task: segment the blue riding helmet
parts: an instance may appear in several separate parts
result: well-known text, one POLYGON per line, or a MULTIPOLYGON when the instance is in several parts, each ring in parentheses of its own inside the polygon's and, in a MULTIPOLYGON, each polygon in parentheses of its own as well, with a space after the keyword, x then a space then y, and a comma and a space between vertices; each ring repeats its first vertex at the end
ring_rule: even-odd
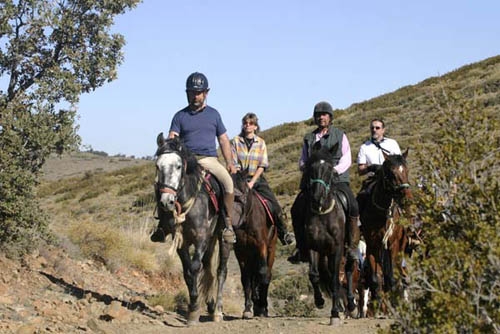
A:
POLYGON ((186 84, 186 91, 195 91, 200 92, 209 90, 208 81, 208 80, 204 74, 199 72, 195 72, 191 74, 187 77, 186 84))

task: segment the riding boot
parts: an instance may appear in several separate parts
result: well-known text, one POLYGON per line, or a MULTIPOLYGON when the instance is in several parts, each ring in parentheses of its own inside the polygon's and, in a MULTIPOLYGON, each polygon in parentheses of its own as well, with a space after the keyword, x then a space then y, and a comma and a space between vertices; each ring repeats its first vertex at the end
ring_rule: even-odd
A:
POLYGON ((294 243, 295 241, 295 237, 293 233, 288 232, 282 216, 281 214, 277 214, 276 216, 275 214, 275 224, 277 231, 278 237, 282 244, 283 245, 289 245, 294 243))
POLYGON ((349 220, 347 228, 347 246, 348 248, 346 256, 346 271, 353 271, 354 269, 353 265, 359 260, 358 247, 359 242, 360 238, 360 232, 358 224, 359 222, 359 216, 354 217, 349 217, 349 220))
POLYGON ((305 243, 305 230, 304 223, 305 219, 304 214, 304 196, 301 192, 298 196, 291 209, 292 221, 292 225, 295 233, 296 245, 295 253, 286 259, 293 264, 297 264, 301 262, 308 262, 307 251, 305 243))
POLYGON ((153 242, 159 242, 164 243, 166 240, 166 234, 161 226, 161 223, 159 223, 157 228, 154 232, 154 233, 150 235, 150 240, 153 242))
POLYGON ((233 211, 234 197, 234 193, 225 193, 224 196, 224 203, 226 211, 225 222, 225 228, 222 233, 223 240, 228 243, 234 243, 236 242, 236 238, 232 225, 232 220, 231 216, 233 211))

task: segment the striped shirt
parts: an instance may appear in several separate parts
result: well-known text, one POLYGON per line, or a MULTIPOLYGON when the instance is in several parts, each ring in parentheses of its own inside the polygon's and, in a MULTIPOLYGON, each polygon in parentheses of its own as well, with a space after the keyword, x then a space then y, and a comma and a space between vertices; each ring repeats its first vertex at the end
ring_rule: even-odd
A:
POLYGON ((248 169, 248 175, 253 176, 258 168, 258 167, 262 167, 265 169, 269 166, 266 145, 264 139, 255 135, 253 143, 249 150, 244 138, 245 137, 237 136, 231 141, 233 163, 237 169, 242 170, 248 169))

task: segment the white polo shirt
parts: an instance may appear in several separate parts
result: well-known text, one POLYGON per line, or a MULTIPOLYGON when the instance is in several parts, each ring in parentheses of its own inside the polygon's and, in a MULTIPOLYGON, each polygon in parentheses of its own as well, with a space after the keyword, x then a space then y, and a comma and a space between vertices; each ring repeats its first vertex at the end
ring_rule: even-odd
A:
MULTIPOLYGON (((357 161, 358 165, 360 164, 373 165, 373 164, 382 165, 384 161, 383 151, 375 145, 370 139, 361 146, 358 154, 357 161)), ((400 147, 396 141, 392 139, 384 137, 383 140, 379 143, 381 147, 390 152, 387 154, 396 154, 400 155, 401 153, 400 147)))

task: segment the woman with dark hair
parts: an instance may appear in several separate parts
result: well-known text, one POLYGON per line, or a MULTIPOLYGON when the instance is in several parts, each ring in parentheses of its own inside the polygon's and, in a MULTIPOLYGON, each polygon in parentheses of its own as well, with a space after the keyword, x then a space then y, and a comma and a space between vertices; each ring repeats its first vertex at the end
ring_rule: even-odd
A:
POLYGON ((288 233, 282 217, 282 209, 263 174, 269 165, 268 160, 266 144, 263 138, 256 135, 259 128, 257 116, 253 113, 247 113, 242 119, 242 126, 240 134, 231 141, 233 163, 237 170, 247 170, 248 174, 247 186, 251 189, 253 189, 268 200, 271 204, 271 208, 277 229, 278 237, 283 245, 292 244, 295 240, 294 233, 288 233))

